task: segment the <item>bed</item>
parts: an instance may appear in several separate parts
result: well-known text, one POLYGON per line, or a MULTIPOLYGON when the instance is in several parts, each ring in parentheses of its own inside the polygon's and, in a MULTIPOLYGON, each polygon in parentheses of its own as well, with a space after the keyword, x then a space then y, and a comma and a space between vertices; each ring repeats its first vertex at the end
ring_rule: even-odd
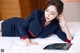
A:
MULTIPOLYGON (((79 51, 80 45, 80 39, 79 41, 80 37, 80 22, 68 22, 67 24, 70 31, 73 37, 73 40, 71 41, 72 45, 69 49, 70 50, 44 50, 43 48, 49 44, 56 43, 66 43, 60 39, 54 34, 53 34, 49 37, 45 38, 41 38, 31 39, 31 40, 39 43, 39 45, 33 45, 35 46, 31 45, 29 46, 25 43, 26 42, 18 37, 0 37, 0 53, 2 49, 3 51, 4 49, 4 53, 80 53, 80 49, 79 51)), ((0 35, 1 35, 1 34, 0 33, 0 35)))

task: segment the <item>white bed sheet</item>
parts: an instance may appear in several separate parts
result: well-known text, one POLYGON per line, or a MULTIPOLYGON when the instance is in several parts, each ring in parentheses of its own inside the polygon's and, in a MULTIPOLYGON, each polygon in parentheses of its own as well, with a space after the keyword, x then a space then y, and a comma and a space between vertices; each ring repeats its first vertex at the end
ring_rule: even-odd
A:
POLYGON ((5 52, 10 53, 14 52, 12 53, 18 53, 19 51, 19 53, 23 52, 21 53, 26 52, 31 53, 31 52, 34 53, 37 51, 38 53, 38 51, 42 51, 45 46, 52 43, 58 42, 60 42, 58 41, 63 42, 62 40, 56 38, 59 38, 56 36, 55 35, 53 36, 48 38, 40 39, 42 38, 33 39, 31 40, 39 43, 39 45, 33 45, 35 46, 30 45, 30 46, 27 45, 24 40, 22 40, 18 37, 0 37, 0 49, 4 49, 5 51, 5 52), (55 38, 53 37, 55 36, 55 38), (34 52, 32 52, 32 51, 33 51, 34 52))
POLYGON ((47 38, 42 39, 42 38, 36 38, 36 39, 32 39, 32 41, 38 42, 39 43, 39 45, 35 45, 33 46, 31 45, 29 46, 25 43, 25 41, 21 40, 19 37, 0 37, 0 51, 1 49, 4 49, 4 53, 80 53, 80 49, 79 48, 80 48, 80 28, 79 27, 80 27, 80 22, 74 22, 74 23, 76 23, 77 25, 75 25, 73 24, 73 22, 70 22, 68 23, 68 27, 69 27, 70 31, 73 36, 74 37, 73 40, 71 41, 74 44, 70 47, 70 49, 66 51, 63 51, 63 50, 43 50, 43 49, 47 45, 52 43, 64 43, 65 42, 60 39, 56 35, 52 34, 53 35, 47 38), (75 27, 70 27, 74 25, 75 27), (76 28, 76 27, 78 27, 76 28), (76 29, 75 28, 76 28, 76 29), (78 28, 78 29, 77 29, 78 28), (75 30, 74 29, 75 29, 75 30))
POLYGON ((0 49, 4 49, 5 53, 80 53, 80 49, 79 51, 80 46, 79 42, 76 42, 75 44, 74 39, 72 43, 73 43, 73 44, 69 50, 68 51, 58 50, 44 50, 43 48, 47 45, 53 43, 63 43, 65 42, 61 40, 55 35, 53 36, 52 36, 48 38, 40 39, 42 38, 33 39, 31 40, 39 43, 39 45, 33 45, 35 46, 31 45, 29 46, 25 43, 26 42, 22 40, 18 37, 0 37, 0 49))

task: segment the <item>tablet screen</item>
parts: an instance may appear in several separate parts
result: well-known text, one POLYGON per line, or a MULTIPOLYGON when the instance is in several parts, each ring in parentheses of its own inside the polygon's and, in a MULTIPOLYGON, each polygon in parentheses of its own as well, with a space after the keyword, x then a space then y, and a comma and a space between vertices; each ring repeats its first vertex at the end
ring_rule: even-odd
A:
POLYGON ((48 46, 44 47, 44 49, 48 49, 53 50, 51 49, 58 50, 68 50, 72 44, 70 43, 53 43, 55 44, 46 45, 48 46))

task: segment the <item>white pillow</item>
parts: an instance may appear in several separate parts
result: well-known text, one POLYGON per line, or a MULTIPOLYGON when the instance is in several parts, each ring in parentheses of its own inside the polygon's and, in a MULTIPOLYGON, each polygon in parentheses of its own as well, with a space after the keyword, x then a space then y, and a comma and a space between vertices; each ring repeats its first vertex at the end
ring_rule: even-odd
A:
POLYGON ((80 22, 68 22, 67 25, 70 32, 72 36, 75 36, 76 33, 80 33, 80 22))

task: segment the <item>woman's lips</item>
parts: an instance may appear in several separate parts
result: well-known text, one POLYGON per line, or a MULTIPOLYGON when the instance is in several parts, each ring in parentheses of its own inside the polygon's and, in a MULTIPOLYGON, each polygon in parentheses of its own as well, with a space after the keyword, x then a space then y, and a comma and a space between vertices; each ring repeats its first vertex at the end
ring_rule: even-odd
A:
POLYGON ((50 20, 49 19, 48 16, 46 19, 50 20))

